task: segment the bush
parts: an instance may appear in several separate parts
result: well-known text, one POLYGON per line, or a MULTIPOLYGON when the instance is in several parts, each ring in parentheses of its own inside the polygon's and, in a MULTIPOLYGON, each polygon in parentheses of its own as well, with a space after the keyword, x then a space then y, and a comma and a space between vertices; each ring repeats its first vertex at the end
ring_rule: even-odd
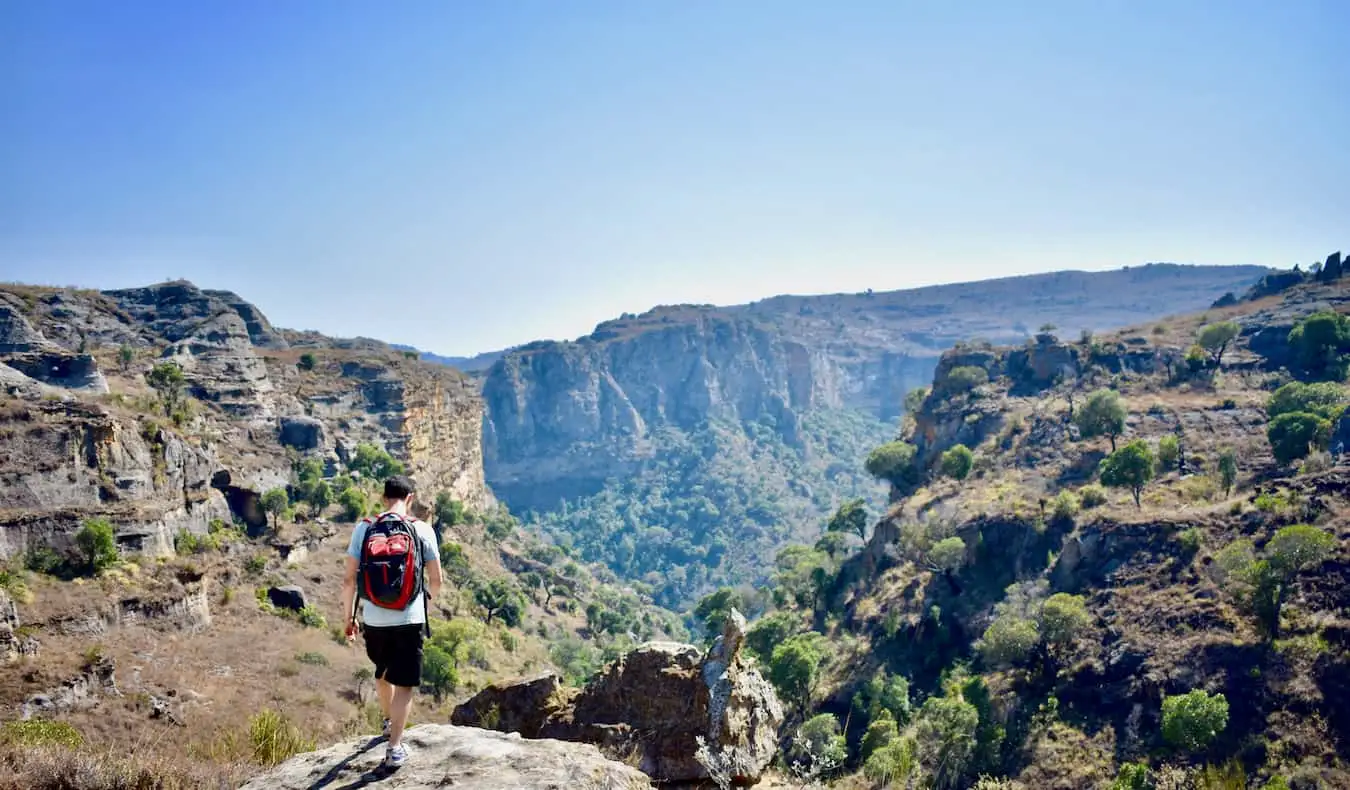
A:
POLYGON ((264 554, 256 554, 245 561, 244 568, 246 572, 252 575, 256 575, 262 573, 266 568, 268 561, 268 557, 264 554))
POLYGON ((249 739, 254 760, 265 767, 272 767, 295 755, 314 750, 314 742, 303 737, 298 728, 282 714, 272 710, 265 710, 249 719, 249 739))
POLYGON ((790 612, 778 611, 760 618, 751 625, 746 634, 746 645, 763 660, 767 660, 772 654, 774 647, 803 630, 803 625, 800 617, 790 612))
POLYGON ((808 632, 793 637, 774 648, 769 667, 769 678, 783 698, 796 701, 801 711, 809 710, 815 690, 820 669, 826 658, 824 639, 818 633, 808 632))
POLYGON ((1198 689, 1183 695, 1165 697, 1162 706, 1162 735, 1167 742, 1189 753, 1201 752, 1226 728, 1228 718, 1228 702, 1222 693, 1212 695, 1198 689))
POLYGON ((329 661, 325 655, 321 653, 312 651, 299 654, 295 657, 296 661, 302 664, 317 666, 329 666, 329 661))
POLYGON ((974 462, 974 456, 971 450, 962 444, 957 444, 942 454, 941 459, 941 470, 944 475, 959 480, 964 480, 969 474, 974 462))
POLYGON ((327 625, 326 620, 321 613, 311 605, 303 608, 297 614, 297 618, 304 626, 321 629, 326 629, 327 625))
POLYGON ((1047 643, 1053 646, 1062 647, 1071 643, 1092 624, 1092 616, 1086 609, 1084 596, 1062 593, 1057 593, 1045 601, 1040 612, 1040 633, 1047 643))
POLYGON ((986 368, 975 366, 958 366, 951 369, 942 383, 942 389, 951 394, 957 394, 966 393, 981 385, 988 383, 989 377, 986 368))
POLYGON ((879 716, 870 721, 864 735, 860 749, 860 755, 865 762, 877 750, 886 746, 898 739, 899 733, 896 721, 888 711, 883 710, 879 716))
POLYGON ((403 474, 405 470, 403 464, 395 459, 386 451, 371 443, 362 443, 357 445, 348 464, 350 470, 358 473, 364 478, 379 481, 391 476, 403 474))
POLYGON ((1188 558, 1194 556, 1199 550, 1202 544, 1202 534, 1199 529, 1192 527, 1177 533, 1176 540, 1181 549, 1188 558))
POLYGON ((1230 448, 1225 448, 1221 453, 1218 460, 1218 469, 1221 483, 1226 495, 1230 494, 1236 482, 1238 471, 1236 453, 1230 448))
POLYGON ((955 570, 964 564, 966 552, 966 544, 961 538, 953 536, 937 542, 927 553, 929 564, 934 570, 943 571, 955 570))
POLYGON ((80 747, 83 743, 83 738, 80 732, 69 724, 64 722, 38 718, 25 720, 13 720, 5 722, 0 732, 0 742, 28 748, 57 747, 72 749, 80 747))
POLYGON ((85 521, 75 537, 75 542, 80 550, 88 573, 97 574, 117 563, 118 556, 113 527, 106 519, 94 518, 85 521))
POLYGON ((807 720, 799 727, 795 735, 791 752, 792 761, 811 775, 816 776, 829 773, 842 766, 847 758, 847 746, 845 738, 841 733, 838 719, 833 714, 821 713, 807 720))
POLYGON ((883 787, 905 787, 909 778, 913 775, 918 765, 916 739, 907 736, 895 739, 872 753, 865 761, 863 771, 867 778, 883 787))
POLYGON ((995 619, 986 630, 976 647, 987 664, 992 667, 998 667, 1017 664, 1027 660, 1041 637, 1035 622, 1009 615, 1004 615, 995 619))
POLYGON ((1312 375, 1337 380, 1345 379, 1346 369, 1346 356, 1350 349, 1350 318, 1329 310, 1316 313, 1297 323, 1288 336, 1288 343, 1294 350, 1302 366, 1312 375))
POLYGON ((435 515, 438 522, 444 527, 453 527, 469 521, 469 513, 463 502, 454 498, 449 492, 443 491, 437 494, 435 502, 435 515))
POLYGON ((458 685, 458 670, 450 654, 433 642, 424 648, 422 675, 422 686, 433 694, 436 703, 439 704, 446 695, 454 692, 458 685))
POLYGON ((921 475, 915 463, 916 448, 912 445, 901 441, 893 441, 876 448, 870 453, 865 462, 865 470, 874 477, 885 480, 898 487, 918 483, 921 475))
POLYGON ((976 750, 979 713, 975 706, 957 697, 941 697, 933 696, 926 701, 921 711, 916 731, 921 760, 933 773, 937 787, 953 786, 970 768, 976 750))
POLYGON ((1198 334, 1197 344, 1209 354, 1214 367, 1220 367, 1222 356, 1228 344, 1240 334, 1241 328, 1236 322, 1230 320, 1204 326, 1198 334))
POLYGON ((339 495, 338 500, 339 504, 344 510, 344 517, 350 521, 355 521, 364 517, 370 509, 370 504, 364 492, 354 485, 343 490, 339 495))
POLYGON ((1299 467, 1299 474, 1305 475, 1310 474, 1315 474, 1327 471, 1334 466, 1334 462, 1329 452, 1321 450, 1310 453, 1299 467))
POLYGON ((1078 515, 1080 508, 1080 499, 1069 490, 1061 490, 1052 501, 1051 514, 1054 521, 1062 523, 1070 522, 1078 515))
POLYGON ((1300 382, 1291 382, 1282 386, 1273 393, 1266 405, 1267 417, 1272 420, 1284 414, 1299 412, 1311 413, 1328 420, 1336 420, 1345 408, 1347 397, 1346 389, 1339 384, 1327 382, 1308 384, 1300 382))
POLYGON ((311 371, 316 367, 317 361, 316 356, 311 352, 306 352, 301 355, 297 367, 303 371, 311 371))
POLYGON ((1110 786, 1110 790, 1151 790, 1150 773, 1147 765, 1138 763, 1122 764, 1115 779, 1110 786))
POLYGON ((275 530, 277 526, 279 517, 288 510, 290 503, 289 495, 284 488, 274 488, 265 492, 261 498, 261 508, 272 516, 272 525, 275 530))
POLYGON ((1161 438, 1158 445, 1157 462, 1158 470, 1160 474, 1176 467, 1180 453, 1180 443, 1176 436, 1168 435, 1161 438))
POLYGON ((1152 479, 1155 465, 1155 460, 1152 452, 1144 440, 1140 439, 1131 442, 1104 459, 1101 464, 1101 482, 1107 486, 1128 488, 1132 493, 1137 506, 1142 508, 1140 496, 1143 487, 1152 479))
POLYGON ((1324 449, 1331 433, 1331 422, 1310 412, 1291 412, 1281 414, 1269 423, 1267 430, 1267 437, 1277 461, 1287 464, 1305 457, 1314 449, 1324 449))
POLYGON ((1107 492, 1102 486, 1095 484, 1088 484, 1079 489, 1079 497, 1082 508, 1089 509, 1099 507, 1107 503, 1108 499, 1107 492))

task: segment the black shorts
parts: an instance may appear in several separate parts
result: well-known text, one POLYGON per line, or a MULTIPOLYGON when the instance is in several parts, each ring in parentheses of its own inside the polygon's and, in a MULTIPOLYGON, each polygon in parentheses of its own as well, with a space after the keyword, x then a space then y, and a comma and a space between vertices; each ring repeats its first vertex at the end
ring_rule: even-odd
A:
POLYGON ((423 624, 381 627, 362 626, 367 656, 375 665, 374 676, 395 686, 419 688, 423 653, 423 624))

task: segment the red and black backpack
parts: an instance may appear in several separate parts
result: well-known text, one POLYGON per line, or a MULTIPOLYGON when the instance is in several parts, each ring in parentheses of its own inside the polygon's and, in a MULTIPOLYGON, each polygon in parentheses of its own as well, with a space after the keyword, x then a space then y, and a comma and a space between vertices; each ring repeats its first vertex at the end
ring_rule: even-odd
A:
POLYGON ((359 596, 378 607, 393 610, 405 610, 417 600, 423 589, 423 567, 422 546, 413 523, 397 513, 386 512, 366 524, 359 561, 359 596))

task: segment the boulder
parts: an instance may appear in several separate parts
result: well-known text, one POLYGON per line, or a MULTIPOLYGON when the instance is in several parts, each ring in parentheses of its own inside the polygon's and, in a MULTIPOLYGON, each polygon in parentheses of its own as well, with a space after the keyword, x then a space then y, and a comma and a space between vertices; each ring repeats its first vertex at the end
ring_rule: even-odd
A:
POLYGON ((517 735, 450 725, 426 724, 409 729, 403 738, 411 753, 409 762, 394 771, 380 767, 384 754, 384 738, 366 736, 345 741, 320 751, 299 755, 249 781, 240 790, 308 790, 315 787, 355 787, 378 782, 405 790, 437 790, 451 786, 459 790, 639 790, 653 787, 645 775, 631 767, 604 757, 596 747, 552 740, 526 740, 517 735))
POLYGON ((277 587, 270 587, 267 592, 270 603, 275 607, 297 611, 303 610, 307 605, 305 593, 300 587, 293 585, 277 587))
POLYGON ((712 778, 706 762, 715 761, 720 774, 739 784, 756 782, 777 751, 777 731, 783 720, 783 710, 772 687, 741 655, 746 620, 737 612, 731 613, 723 633, 705 655, 694 645, 656 641, 641 645, 610 664, 571 700, 559 697, 557 683, 546 676, 485 690, 455 710, 454 722, 503 730, 509 727, 527 736, 593 743, 615 758, 636 760, 639 768, 652 779, 663 782, 697 782, 712 778))
POLYGON ((327 432, 324 423, 316 418, 304 416, 287 416, 279 419, 279 441, 284 445, 303 451, 319 449, 327 446, 327 432))

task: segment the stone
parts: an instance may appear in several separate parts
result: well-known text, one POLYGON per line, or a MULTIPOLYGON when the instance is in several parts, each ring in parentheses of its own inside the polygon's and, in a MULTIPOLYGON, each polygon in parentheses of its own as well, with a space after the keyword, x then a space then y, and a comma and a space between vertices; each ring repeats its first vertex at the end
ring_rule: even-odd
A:
POLYGON ((303 416, 287 416, 279 418, 279 440, 283 445, 303 451, 315 450, 327 447, 328 443, 326 427, 322 421, 315 418, 303 416))
POLYGON ((93 357, 86 354, 71 354, 63 352, 43 352, 37 353, 16 354, 5 360, 6 364, 36 381, 60 388, 85 391, 95 394, 105 394, 110 391, 107 382, 93 357))
POLYGON ((523 736, 593 743, 612 757, 636 760, 641 771, 659 782, 697 782, 712 777, 701 750, 717 763, 718 771, 737 783, 755 783, 777 752, 777 732, 785 716, 772 686, 741 656, 745 636, 745 619, 733 610, 723 632, 705 655, 692 644, 649 641, 611 663, 571 700, 562 697, 555 676, 548 675, 486 689, 455 710, 454 722, 517 731, 523 736))
POLYGON ((373 783, 408 790, 439 790, 448 786, 460 790, 637 790, 654 787, 643 773, 606 757, 594 746, 540 739, 524 739, 519 736, 462 726, 427 724, 408 729, 403 737, 410 750, 410 761, 395 771, 381 768, 385 740, 367 736, 345 741, 319 751, 298 755, 244 784, 240 790, 308 790, 315 787, 355 787, 373 783))
POLYGON ((274 607, 298 611, 303 610, 307 605, 307 600, 304 592, 300 587, 293 585, 268 588, 267 594, 270 602, 274 607))
POLYGON ((29 322, 25 316, 14 307, 0 302, 0 353, 6 354, 39 351, 51 345, 29 322))

